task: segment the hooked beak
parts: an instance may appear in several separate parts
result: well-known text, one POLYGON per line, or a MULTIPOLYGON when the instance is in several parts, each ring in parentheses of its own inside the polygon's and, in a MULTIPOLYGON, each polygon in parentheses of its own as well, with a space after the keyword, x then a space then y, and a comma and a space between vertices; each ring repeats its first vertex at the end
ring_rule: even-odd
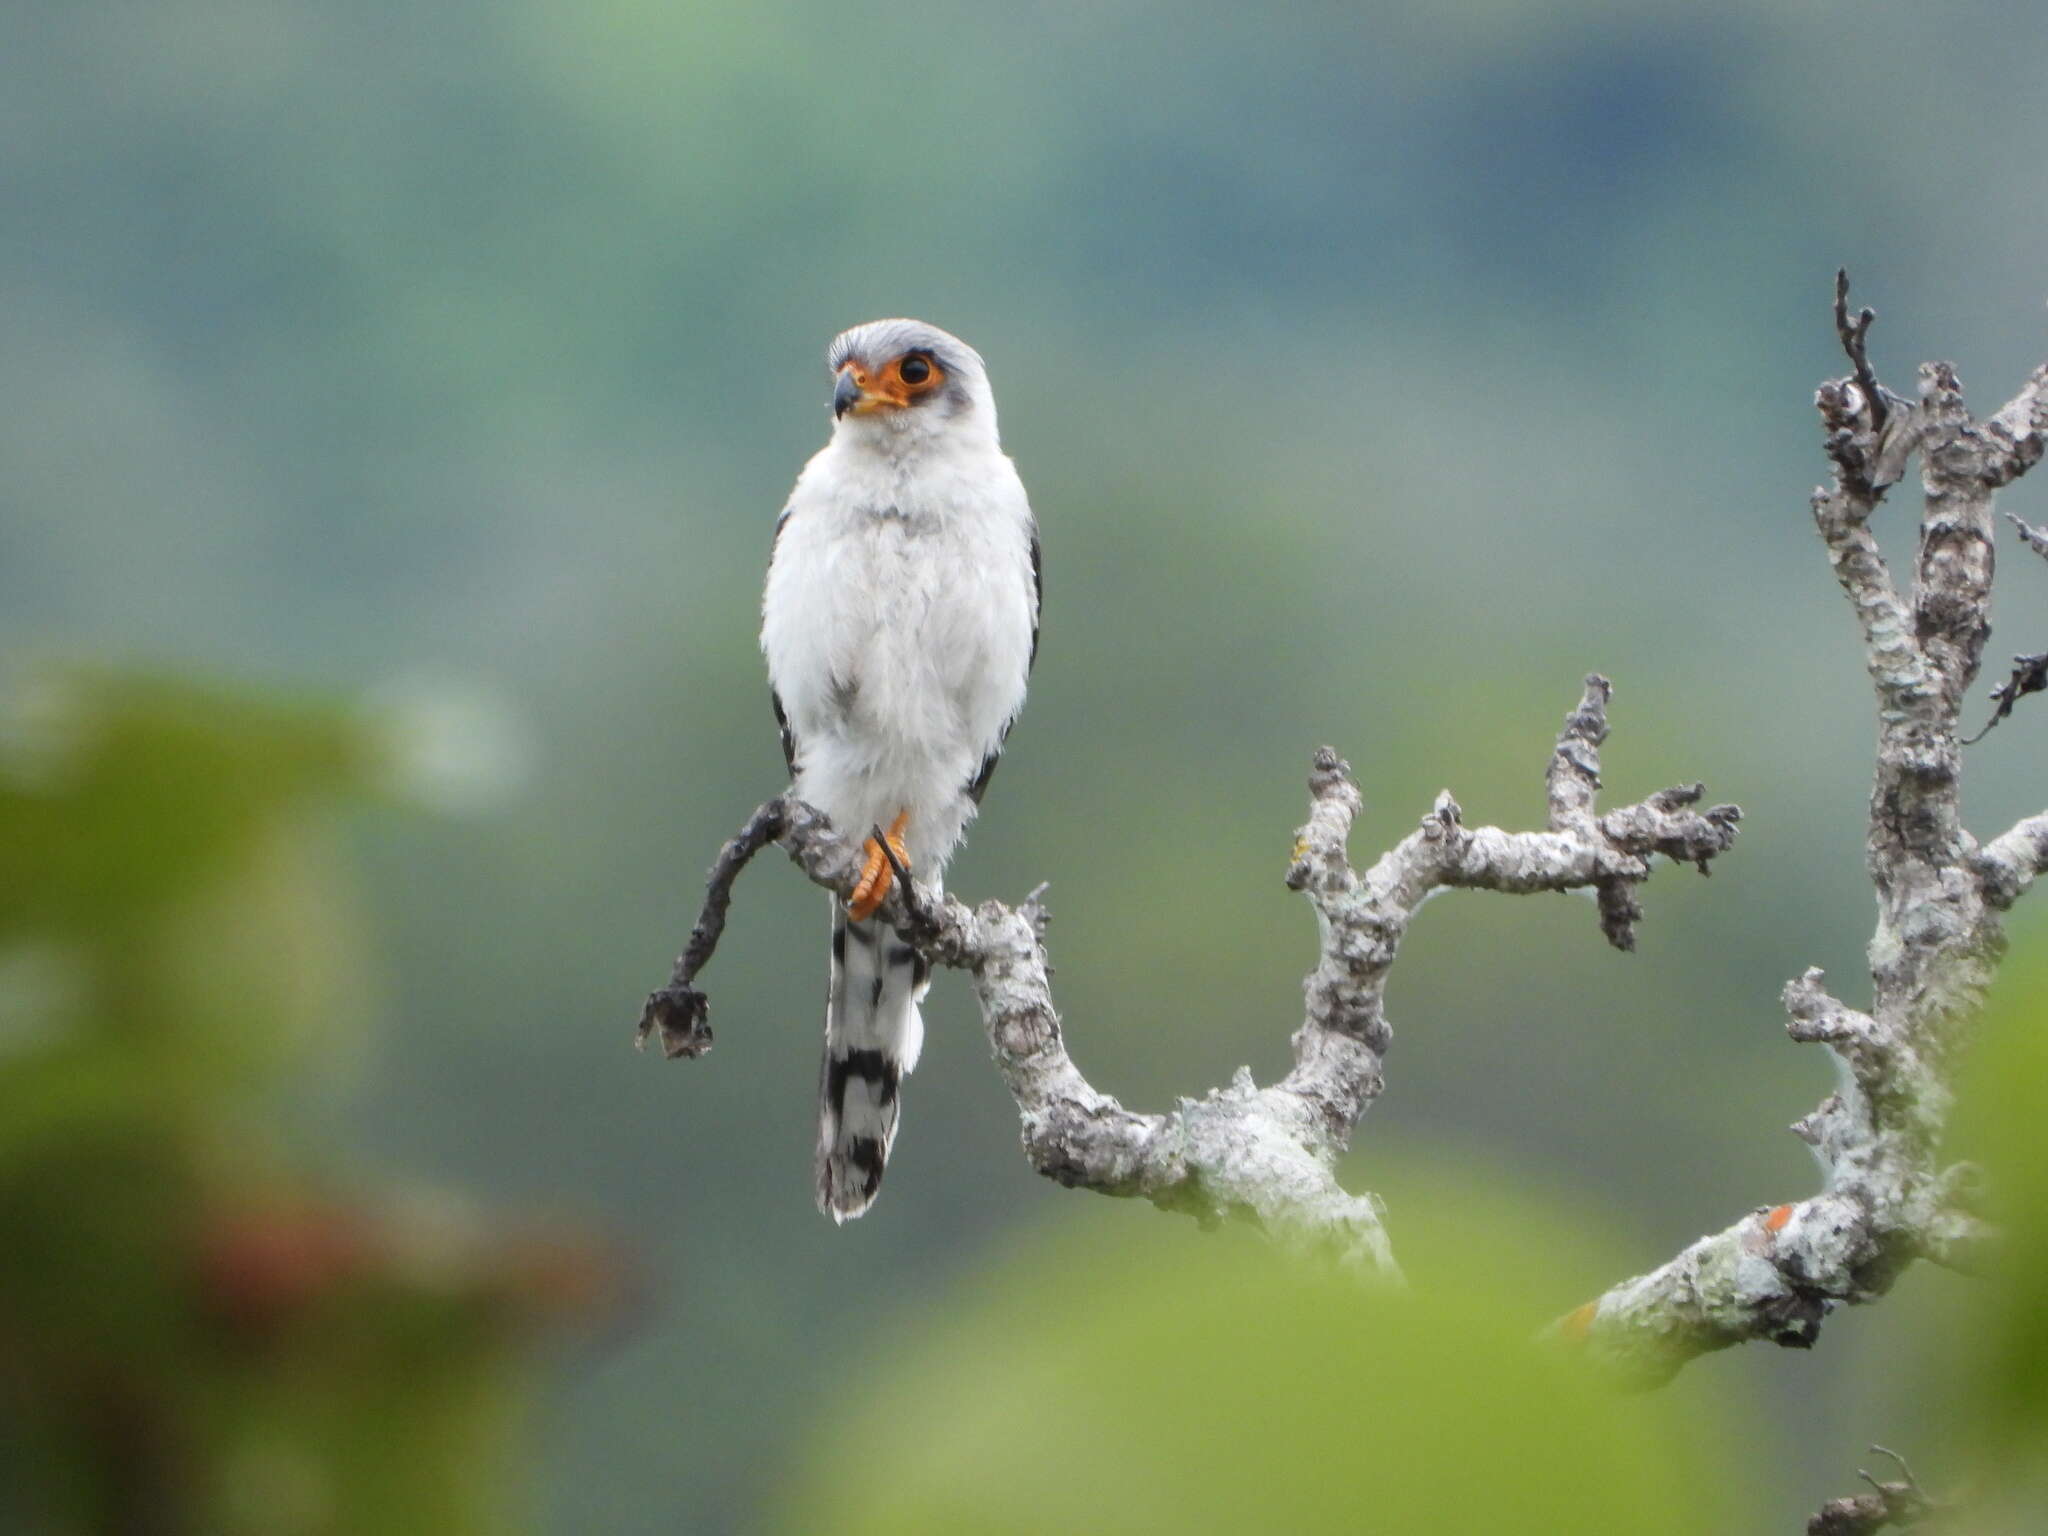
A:
POLYGON ((899 381, 893 369, 874 376, 860 362, 850 361, 839 370, 833 397, 834 418, 842 418, 848 414, 866 416, 901 410, 910 403, 907 388, 899 381))
POLYGON ((839 371, 833 397, 833 410, 835 419, 842 418, 863 399, 864 391, 851 365, 839 371))

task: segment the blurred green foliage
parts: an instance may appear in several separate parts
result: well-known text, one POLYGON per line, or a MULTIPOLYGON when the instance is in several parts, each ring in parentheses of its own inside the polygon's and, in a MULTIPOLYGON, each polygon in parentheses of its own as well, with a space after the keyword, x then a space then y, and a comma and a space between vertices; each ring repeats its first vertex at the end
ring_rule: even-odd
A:
POLYGON ((1420 1217, 1404 1246, 1413 1284, 1404 1289, 1361 1286, 1356 1278, 1290 1265, 1248 1233, 1230 1232, 1194 1249, 1156 1228, 1093 1220, 1060 1235, 1035 1232, 968 1285, 971 1306, 909 1330, 849 1368, 861 1411, 820 1414, 817 1449, 783 1511, 779 1530, 872 1532, 1250 1531, 1408 1533, 1529 1531, 1719 1533, 1740 1529, 1747 1493, 1734 1481, 1715 1393, 1624 1397, 1591 1377, 1566 1344, 1535 1342, 1543 1299, 1564 1297, 1605 1245, 1578 1220, 1438 1168, 1401 1180, 1420 1217))
POLYGON ((337 1041, 361 1031, 365 958, 311 811, 391 781, 387 744, 354 711, 117 672, 46 672, 24 677, 0 704, 0 1303, 0 1522, 34 1532, 196 1532, 280 1536, 409 1531, 487 1533, 525 1526, 518 1475, 528 1338, 537 1323, 597 1303, 607 1283, 599 1256, 565 1240, 496 1233, 402 1192, 362 1196, 291 1133, 280 1088, 288 1076, 329 1070, 337 1041))
POLYGON ((1985 1212, 2001 1233, 1987 1274, 1958 1297, 1951 1314, 1926 1332, 1926 1391, 1944 1405, 1939 1444, 1941 1476, 1969 1498, 1961 1528, 1972 1536, 2018 1536, 2048 1526, 2048 1161, 2042 1154, 2043 1105, 2048 1105, 2048 923, 2031 913, 2015 932, 2023 947, 2000 979, 1979 1045, 1966 1071, 1959 1098, 1954 1139, 1957 1153, 1975 1158, 1984 1168, 1985 1212))

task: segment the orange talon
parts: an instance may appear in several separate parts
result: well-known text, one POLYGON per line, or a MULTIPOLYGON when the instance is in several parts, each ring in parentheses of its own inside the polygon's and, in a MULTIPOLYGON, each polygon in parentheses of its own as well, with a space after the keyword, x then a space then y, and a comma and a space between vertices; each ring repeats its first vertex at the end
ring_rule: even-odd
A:
MULTIPOLYGON (((871 836, 865 842, 866 855, 862 873, 848 904, 849 917, 855 921, 865 921, 872 917, 891 889, 894 877, 891 864, 876 839, 871 836)), ((898 815, 885 835, 891 849, 907 872, 909 864, 904 838, 909 818, 907 810, 898 815)))

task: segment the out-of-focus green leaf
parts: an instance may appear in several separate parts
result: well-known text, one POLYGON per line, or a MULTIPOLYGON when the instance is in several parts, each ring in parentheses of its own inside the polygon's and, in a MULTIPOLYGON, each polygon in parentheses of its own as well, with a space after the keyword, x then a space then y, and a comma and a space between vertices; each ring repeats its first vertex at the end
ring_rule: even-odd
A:
POLYGON ((2043 1155, 2043 1112, 2048 1103, 2048 937, 2038 920, 2015 926, 2013 958, 1998 981, 1981 1040, 1960 1086, 1954 1150, 1982 1163, 1989 1192, 1988 1212, 2001 1231, 1990 1273, 1966 1291, 1949 1334, 1955 1345, 1945 1374, 1958 1408, 1949 1418, 1951 1477, 1959 1485, 1976 1473, 1972 1531, 2035 1530, 2048 1515, 2048 1156, 2043 1155))
POLYGON ((150 912, 246 853, 281 810, 313 796, 366 786, 376 765, 368 737, 356 720, 333 704, 285 701, 146 676, 79 671, 32 677, 19 685, 0 736, 0 933, 68 926, 103 934, 150 912))
POLYGON ((101 670, 42 673, 19 681, 0 702, 0 1167, 66 1128, 124 1118, 133 1123, 222 1123, 242 1112, 230 1107, 316 1037, 341 1033, 357 1009, 365 967, 330 868, 309 844, 305 813, 316 800, 374 787, 385 760, 376 735, 348 708, 101 670))
POLYGON ((1555 1298, 1531 1295, 1532 1272, 1554 1284, 1561 1269, 1547 1258, 1581 1244, 1584 1233, 1495 1197, 1477 1197, 1462 1235, 1444 1223, 1426 1239, 1428 1282, 1404 1289, 1364 1288, 1345 1276, 1295 1264, 1237 1233, 1207 1240, 1177 1227, 1126 1220, 1095 1233, 1034 1241, 969 1284, 955 1316, 919 1319, 892 1353, 849 1366, 819 1425, 824 1441, 783 1512, 783 1530, 958 1532, 1266 1530, 1296 1532, 1725 1532, 1730 1503, 1710 1415, 1699 1396, 1620 1397, 1589 1375, 1566 1347, 1535 1342, 1536 1327, 1555 1298))
POLYGON ((509 1242, 443 1204, 340 1196, 338 1175, 295 1169, 269 1088, 313 1044, 347 1037, 359 1019, 364 953, 334 872, 306 825, 318 802, 383 787, 402 743, 358 710, 112 673, 47 676, 15 695, 0 727, 0 1467, 13 1478, 0 1518, 53 1534, 164 1528, 249 1536, 320 1536, 417 1530, 466 1536, 516 1527, 524 1490, 509 1477, 524 1399, 519 1347, 532 1323, 603 1306, 612 1278, 587 1247, 543 1236, 509 1242))

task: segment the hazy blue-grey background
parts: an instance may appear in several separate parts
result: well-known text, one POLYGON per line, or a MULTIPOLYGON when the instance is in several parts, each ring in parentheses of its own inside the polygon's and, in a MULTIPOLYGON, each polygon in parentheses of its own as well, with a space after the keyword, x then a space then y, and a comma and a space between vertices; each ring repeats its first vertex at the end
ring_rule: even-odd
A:
MULTIPOLYGON (((362 815, 341 827, 385 969, 381 1026, 350 1081, 306 1085, 308 1133, 346 1161, 593 1219, 642 1255, 644 1304, 610 1342, 566 1359, 537 1476, 550 1530, 744 1529, 822 1422, 860 1414, 863 1361, 952 1296, 1014 1228, 1072 1219, 1081 1200, 1033 1177, 958 980, 941 980, 885 1198, 844 1232, 814 1215, 807 1182, 826 920, 818 893, 766 865, 747 884, 710 981, 719 1049, 693 1066, 634 1055, 629 1026, 692 917, 702 865, 781 771, 754 639, 759 577, 780 495, 828 428, 822 346, 844 324, 911 312, 980 347, 1045 535, 1045 639, 1028 709, 952 885, 1008 898, 1050 878, 1059 992, 1076 1058, 1099 1084, 1142 1106, 1283 1063, 1313 929, 1279 883, 1311 747, 1337 743, 1367 787, 1360 853, 1400 836, 1447 784, 1475 821, 1536 817, 1547 746, 1588 668, 1617 683, 1608 783, 1622 797, 1693 777, 1746 806, 1743 841, 1712 881, 1660 872, 1635 956, 1610 952, 1582 902, 1446 899, 1417 925, 1395 978, 1390 1089, 1361 1132, 1354 1163, 1459 1161, 1550 1192, 1611 1226, 1644 1266, 1751 1206, 1808 1191, 1813 1167, 1783 1127, 1829 1086, 1825 1059, 1784 1041, 1776 992, 1811 963, 1856 995, 1870 902, 1859 853, 1870 727, 1855 642, 1804 510, 1822 468, 1810 390, 1839 366, 1825 306, 1838 262, 1882 313, 1873 355, 1895 389, 1924 356, 1952 357, 1985 412, 2048 350, 2048 205, 2038 148, 2048 21, 2034 0, 1901 4, 1069 5, 935 6, 386 0, 21 1, 0 17, 0 639, 14 655, 100 657, 352 692, 401 684, 496 698, 528 745, 518 795, 487 816, 362 815)), ((1845 1486, 1866 1442, 1909 1440, 1918 1414, 1892 1349, 1953 1281, 1916 1272, 1892 1307, 1835 1321, 1812 1358, 1754 1349, 1701 1366, 1741 1403, 1759 1508, 1779 1526, 1845 1486)), ((2040 722, 2023 717, 1972 752, 1971 805, 1986 830, 2044 801, 2040 722)), ((2048 582, 2011 566, 1994 651, 2038 648, 2048 633, 2048 582)))

